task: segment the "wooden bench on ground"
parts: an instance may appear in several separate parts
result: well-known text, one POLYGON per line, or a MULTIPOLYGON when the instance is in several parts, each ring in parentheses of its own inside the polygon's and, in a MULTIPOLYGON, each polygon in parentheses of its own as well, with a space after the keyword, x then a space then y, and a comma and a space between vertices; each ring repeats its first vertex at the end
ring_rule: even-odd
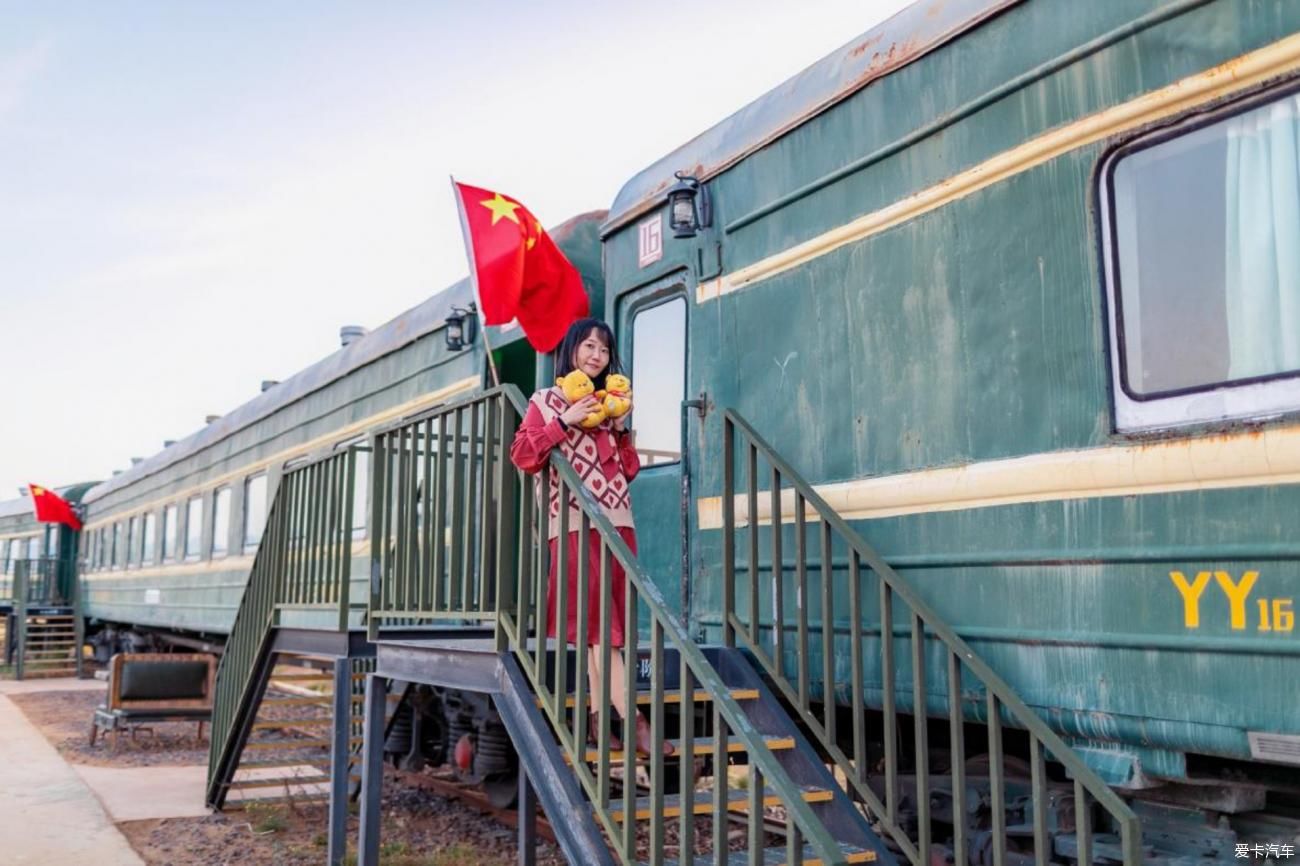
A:
POLYGON ((94 746, 100 734, 111 734, 112 747, 116 750, 119 731, 125 728, 133 737, 138 729, 153 730, 142 725, 149 723, 192 721, 198 724, 197 740, 202 741, 204 723, 211 721, 216 663, 215 655, 203 654, 121 653, 114 656, 110 662, 107 700, 95 710, 90 733, 90 745, 94 746))

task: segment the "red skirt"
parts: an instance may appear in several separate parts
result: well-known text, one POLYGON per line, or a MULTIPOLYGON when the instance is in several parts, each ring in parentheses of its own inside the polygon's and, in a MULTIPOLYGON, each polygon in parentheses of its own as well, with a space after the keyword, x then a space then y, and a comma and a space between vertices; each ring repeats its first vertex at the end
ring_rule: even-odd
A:
MULTIPOLYGON (((584 589, 587 600, 587 646, 599 646, 601 634, 600 607, 601 590, 600 581, 600 558, 601 540, 596 530, 590 530, 585 553, 588 558, 588 583, 584 589)), ((568 533, 566 605, 565 617, 567 624, 566 641, 571 644, 577 644, 577 603, 579 587, 578 531, 568 533)), ((624 646, 624 632, 626 576, 622 567, 611 554, 610 561, 611 603, 610 608, 611 646, 620 647, 624 646)), ((556 637, 557 601, 558 537, 549 540, 550 562, 547 593, 547 637, 556 637)), ((635 529, 631 527, 618 527, 618 532, 633 554, 637 552, 635 529)))

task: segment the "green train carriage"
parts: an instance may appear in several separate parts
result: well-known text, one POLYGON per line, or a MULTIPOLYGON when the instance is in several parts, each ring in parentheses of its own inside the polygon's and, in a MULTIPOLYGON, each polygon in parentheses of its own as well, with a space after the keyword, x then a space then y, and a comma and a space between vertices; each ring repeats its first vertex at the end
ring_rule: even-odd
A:
MULTIPOLYGON (((1300 792, 1300 637, 1293 617, 1300 576, 1293 515, 1300 513, 1300 298, 1288 268, 1300 229, 1296 164, 1259 154, 1266 138, 1284 153, 1300 139, 1300 5, 1272 0, 917 3, 648 168, 623 186, 603 228, 608 308, 632 365, 641 445, 669 456, 644 470, 633 489, 642 560, 705 643, 730 638, 772 657, 770 671, 811 720, 825 719, 824 699, 842 705, 830 744, 849 750, 860 733, 847 709, 863 699, 879 759, 882 708, 918 711, 906 614, 896 611, 892 641, 882 641, 877 584, 839 539, 823 548, 817 516, 788 490, 773 502, 769 460, 757 458, 757 494, 750 505, 747 439, 736 419, 747 423, 1105 780, 1139 799, 1187 806, 1186 812, 1143 805, 1144 832, 1178 854, 1222 850, 1225 838, 1249 839, 1283 811, 1281 836, 1296 835, 1295 798, 1300 792), (886 681, 880 655, 888 643, 897 667, 886 681)), ((924 716, 947 718, 951 707, 945 650, 930 631, 921 651, 924 716)), ((963 678, 956 691, 972 732, 989 718, 978 683, 963 678)), ((930 744, 949 742, 934 721, 930 744)))

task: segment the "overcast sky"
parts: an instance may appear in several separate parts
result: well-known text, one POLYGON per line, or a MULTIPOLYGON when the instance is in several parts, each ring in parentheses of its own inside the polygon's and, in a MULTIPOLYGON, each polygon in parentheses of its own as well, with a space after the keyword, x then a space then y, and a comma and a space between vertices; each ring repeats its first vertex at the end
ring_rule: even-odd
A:
POLYGON ((256 396, 261 379, 283 379, 337 349, 341 324, 379 325, 463 276, 467 267, 447 175, 516 196, 550 226, 583 211, 608 207, 621 184, 648 164, 903 7, 908 0, 723 0, 640 3, 426 2, 27 2, 0 0, 0 500, 28 481, 53 486, 101 478, 201 428, 205 414, 222 414, 256 396))

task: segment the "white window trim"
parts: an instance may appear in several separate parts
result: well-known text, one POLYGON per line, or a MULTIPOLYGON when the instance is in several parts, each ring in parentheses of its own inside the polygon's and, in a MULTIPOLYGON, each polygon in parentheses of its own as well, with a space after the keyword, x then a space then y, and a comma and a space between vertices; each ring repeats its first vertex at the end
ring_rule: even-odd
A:
POLYGON ((1110 177, 1116 162, 1126 154, 1116 149, 1105 159, 1097 176, 1098 206, 1103 272, 1107 305, 1107 337, 1110 356, 1110 375, 1115 429, 1122 433, 1141 433, 1242 420, 1261 421, 1300 411, 1300 378, 1284 378, 1237 385, 1227 384, 1200 392, 1136 400, 1125 391, 1121 377, 1123 360, 1119 343, 1118 302, 1114 269, 1115 252, 1111 220, 1110 177))

